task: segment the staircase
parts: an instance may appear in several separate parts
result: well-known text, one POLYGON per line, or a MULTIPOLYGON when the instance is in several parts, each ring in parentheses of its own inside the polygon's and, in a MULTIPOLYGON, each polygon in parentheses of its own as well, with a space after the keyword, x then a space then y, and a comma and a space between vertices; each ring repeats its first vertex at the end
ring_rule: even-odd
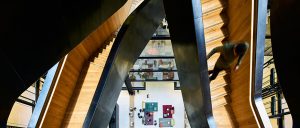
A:
MULTIPOLYGON (((223 41, 228 37, 227 28, 228 19, 226 13, 227 1, 223 0, 202 0, 202 4, 203 20, 205 37, 206 45, 206 50, 207 54, 214 48, 222 45, 222 41, 223 41)), ((230 89, 228 85, 230 83, 230 79, 228 75, 226 75, 225 71, 221 71, 215 80, 210 83, 211 97, 213 112, 214 117, 217 127, 223 128, 227 128, 238 127, 234 117, 230 104, 230 89)), ((216 61, 220 54, 215 54, 209 59, 208 64, 209 70, 213 69, 216 61)))
POLYGON ((64 119, 61 126, 64 127, 72 127, 70 128, 78 127, 82 127, 83 124, 87 113, 94 95, 96 89, 98 84, 107 59, 114 41, 114 38, 113 38, 95 57, 91 58, 91 60, 86 63, 82 70, 73 93, 71 100, 67 108, 64 119))

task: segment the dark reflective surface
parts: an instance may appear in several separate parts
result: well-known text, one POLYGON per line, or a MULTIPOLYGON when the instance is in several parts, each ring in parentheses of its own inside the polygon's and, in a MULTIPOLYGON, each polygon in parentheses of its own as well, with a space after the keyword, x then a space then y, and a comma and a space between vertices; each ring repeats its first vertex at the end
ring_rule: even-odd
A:
POLYGON ((165 16, 162 0, 146 0, 136 9, 134 13, 129 16, 123 25, 118 34, 109 56, 94 96, 86 118, 83 127, 98 127, 103 128, 107 127, 110 119, 112 115, 114 106, 115 106, 124 82, 126 77, 128 73, 139 56, 145 47, 162 20, 165 16))
POLYGON ((193 0, 189 1, 183 0, 164 0, 164 4, 171 38, 175 58, 178 71, 184 103, 190 124, 192 128, 199 128, 216 127, 213 119, 212 112, 210 92, 208 76, 205 46, 203 27, 202 19, 202 15, 201 4, 199 0, 193 0))
POLYGON ((297 17, 300 16, 300 12, 299 8, 300 2, 299 0, 287 0, 289 1, 281 0, 272 0, 271 3, 271 31, 272 47, 275 65, 279 81, 286 101, 289 107, 293 120, 293 128, 300 128, 300 119, 299 88, 300 83, 299 78, 300 68, 298 60, 300 57, 298 44, 296 47, 296 43, 299 42, 300 28, 300 19, 297 17))
POLYGON ((254 107, 255 114, 259 123, 260 127, 272 127, 268 116, 266 111, 264 107, 262 96, 262 81, 263 75, 264 55, 264 49, 265 43, 266 27, 267 7, 267 1, 263 0, 256 0, 255 3, 255 22, 256 22, 254 26, 254 42, 253 40, 255 51, 255 67, 253 71, 255 75, 253 78, 253 82, 251 98, 253 109, 254 107))
POLYGON ((24 91, 36 80, 52 67, 56 63, 72 49, 85 38, 88 34, 94 30, 109 17, 119 9, 128 0, 80 0, 76 1, 60 0, 45 0, 41 1, 37 0, 28 1, 18 0, 12 1, 3 1, 0 5, 0 36, 1 40, 0 53, 1 59, 0 68, 2 75, 0 79, 1 84, 0 89, 0 102, 0 125, 5 127, 8 116, 15 99, 24 91))

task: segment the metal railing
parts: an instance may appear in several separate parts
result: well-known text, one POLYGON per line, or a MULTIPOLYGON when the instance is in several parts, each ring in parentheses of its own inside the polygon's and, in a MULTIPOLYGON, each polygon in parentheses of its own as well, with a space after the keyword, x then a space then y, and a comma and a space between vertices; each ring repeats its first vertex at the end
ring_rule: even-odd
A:
MULTIPOLYGON (((282 102, 284 98, 283 95, 281 87, 278 81, 276 76, 276 72, 274 68, 273 67, 270 71, 270 75, 264 76, 263 78, 264 82, 263 83, 262 94, 262 98, 265 99, 270 98, 270 101, 264 102, 264 105, 266 109, 268 115, 270 119, 272 118, 276 118, 277 120, 278 127, 281 128, 283 127, 284 117, 286 115, 290 114, 289 109, 288 107, 284 108, 282 107, 287 103, 284 103, 282 102), (268 79, 269 77, 269 80, 265 80, 268 79)), ((264 64, 264 69, 274 63, 274 59, 272 58, 265 63, 264 64)))

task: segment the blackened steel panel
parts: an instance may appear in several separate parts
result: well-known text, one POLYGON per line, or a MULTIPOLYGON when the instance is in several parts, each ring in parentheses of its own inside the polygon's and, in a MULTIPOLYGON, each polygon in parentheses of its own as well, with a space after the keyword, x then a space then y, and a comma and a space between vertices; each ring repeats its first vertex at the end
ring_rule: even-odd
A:
POLYGON ((253 64, 254 68, 252 70, 253 73, 251 90, 251 104, 253 107, 253 109, 257 118, 258 124, 261 127, 272 127, 270 121, 263 103, 262 94, 262 84, 263 76, 264 56, 264 49, 265 43, 266 27, 267 7, 267 2, 269 1, 263 0, 255 0, 254 3, 255 3, 254 8, 254 37, 253 42, 254 52, 253 50, 254 55, 253 64))
POLYGON ((299 9, 300 1, 298 0, 271 0, 271 33, 272 47, 275 65, 276 70, 278 77, 285 99, 287 103, 293 119, 293 127, 296 128, 300 127, 300 118, 299 87, 300 83, 299 80, 300 66, 299 61, 300 56, 299 51, 299 47, 298 42, 299 44, 300 26, 300 18, 299 20, 300 12, 300 7, 299 9))
POLYGON ((165 16, 162 0, 146 0, 129 16, 123 25, 118 34, 107 61, 99 83, 94 96, 86 118, 84 123, 84 127, 93 127, 106 128, 108 125, 112 115, 114 107, 115 106, 126 77, 131 68, 149 41, 159 25, 165 16))
POLYGON ((78 0, 74 1, 68 0, 33 0, 29 1, 19 0, 14 0, 12 1, 3 1, 0 5, 0 36, 1 40, 0 53, 2 59, 0 69, 4 77, 0 77, 1 86, 0 87, 0 101, 2 102, 0 106, 0 124, 6 124, 7 119, 14 102, 19 95, 23 92, 36 80, 45 73, 56 63, 78 44, 88 35, 120 8, 125 4, 127 0, 78 0))
POLYGON ((211 101, 210 90, 207 67, 206 54, 204 35, 204 30, 202 19, 202 12, 200 0, 164 0, 164 4, 166 13, 166 17, 168 22, 173 49, 176 63, 178 71, 182 94, 184 102, 185 109, 187 113, 188 119, 192 128, 199 128, 216 127, 213 119, 211 101))

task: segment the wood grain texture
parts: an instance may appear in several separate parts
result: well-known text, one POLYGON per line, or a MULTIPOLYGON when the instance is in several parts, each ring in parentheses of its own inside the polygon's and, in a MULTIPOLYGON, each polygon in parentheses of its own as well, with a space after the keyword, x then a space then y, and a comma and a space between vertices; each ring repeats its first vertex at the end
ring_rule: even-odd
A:
MULTIPOLYGON (((231 90, 231 106, 235 117, 239 127, 245 127, 249 128, 254 127, 258 127, 253 113, 251 109, 249 98, 250 96, 250 54, 249 49, 241 65, 239 71, 231 73, 231 82, 230 86, 231 90)), ((229 37, 228 37, 230 41, 238 41, 242 40, 248 42, 250 46, 251 40, 251 4, 252 6, 251 0, 229 0, 227 12, 229 21, 228 24, 228 29, 229 37)))
POLYGON ((80 75, 75 88, 73 92, 72 97, 69 104, 65 114, 64 120, 63 121, 61 127, 68 127, 73 128, 78 127, 82 127, 83 124, 88 110, 97 87, 106 61, 112 45, 113 41, 98 55, 98 56, 93 59, 95 60, 88 61, 83 68, 80 75))
POLYGON ((77 83, 81 82, 80 78, 81 72, 84 68, 84 64, 88 62, 90 58, 92 58, 99 53, 99 51, 103 48, 104 44, 111 36, 121 25, 125 20, 127 18, 131 3, 130 0, 114 14, 87 37, 76 47, 69 53, 61 75, 58 79, 59 79, 57 87, 54 91, 54 95, 49 101, 49 107, 47 112, 45 112, 45 118, 42 123, 38 124, 39 126, 44 127, 61 127, 69 103, 73 98, 72 96, 75 88, 76 88, 77 83))
MULTIPOLYGON (((204 31, 205 35, 206 47, 207 55, 214 47, 221 46, 223 41, 228 37, 228 33, 227 28, 228 20, 226 12, 227 6, 227 1, 223 0, 203 0, 202 3, 204 31)), ((226 75, 225 71, 221 71, 215 80, 211 81, 210 85, 212 105, 213 109, 213 113, 217 127, 228 128, 237 127, 237 124, 230 105, 229 105, 231 101, 230 97, 231 91, 229 86, 230 82, 228 75, 226 75)), ((209 70, 212 70, 219 56, 219 53, 214 54, 207 62, 209 70)))

